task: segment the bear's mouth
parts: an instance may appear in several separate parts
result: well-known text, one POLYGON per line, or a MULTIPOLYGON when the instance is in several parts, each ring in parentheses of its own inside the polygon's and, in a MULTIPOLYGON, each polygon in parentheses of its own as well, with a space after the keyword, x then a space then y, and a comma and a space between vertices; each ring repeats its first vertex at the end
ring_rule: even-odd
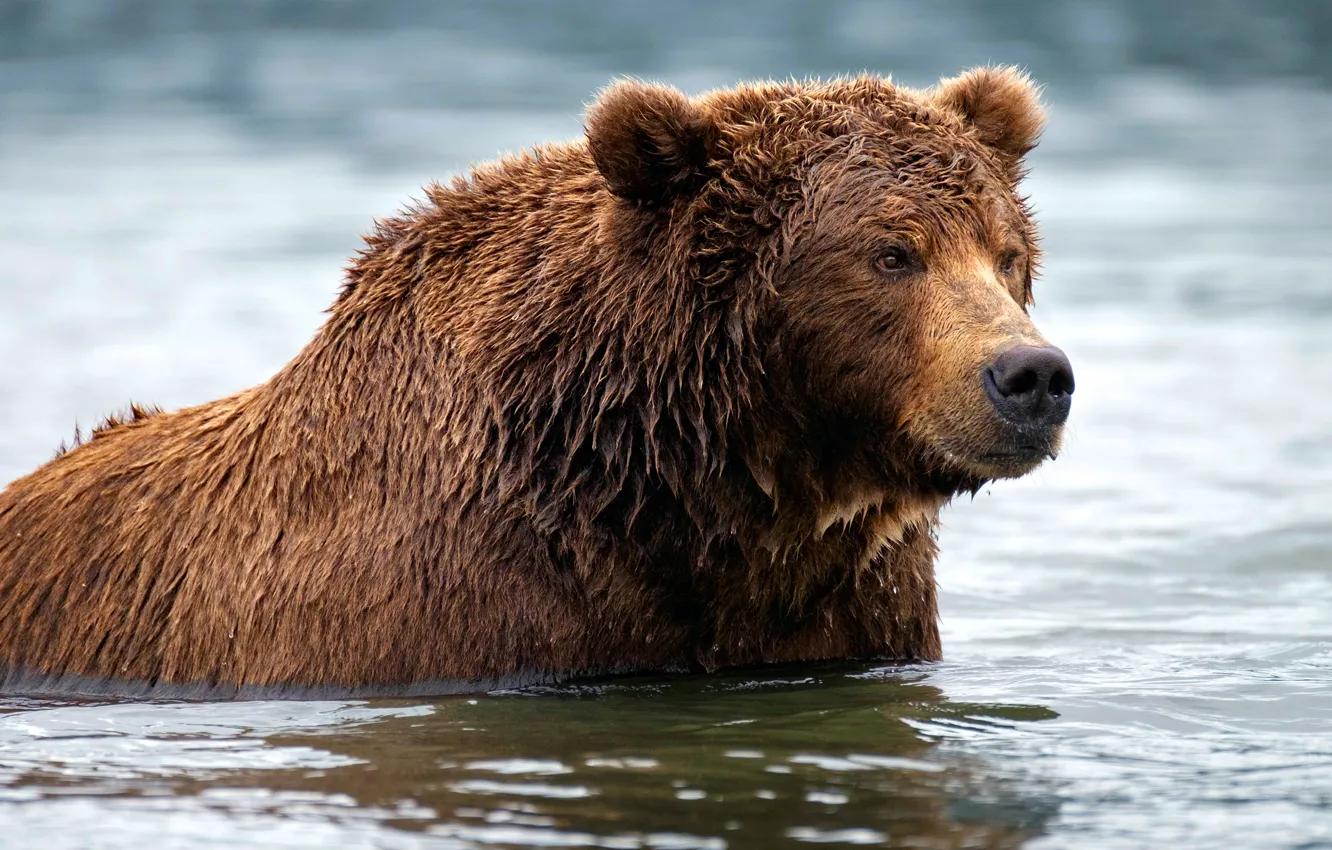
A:
POLYGON ((1048 429, 1041 429, 1040 433, 1016 433, 1011 442, 974 457, 973 464, 985 468, 987 472, 995 477, 1015 477, 1023 475, 1033 470, 1046 460, 1054 460, 1059 452, 1063 427, 1056 426, 1048 429))
POLYGON ((1048 429, 1041 429, 1041 433, 1031 433, 1026 429, 1020 432, 1014 429, 979 452, 975 441, 962 437, 942 441, 937 445, 953 466, 959 467, 971 474, 987 479, 1012 478, 1020 477, 1032 471, 1045 461, 1055 459, 1059 453, 1062 435, 1062 426, 1048 429))
POLYGON ((1055 460, 1058 454, 1047 447, 1025 445, 1011 451, 991 452, 986 454, 980 459, 991 462, 1000 462, 1039 463, 1045 460, 1055 460))
POLYGON ((989 465, 1011 467, 1021 467, 1025 470, 1033 469, 1047 460, 1056 460, 1058 453, 1057 447, 1053 447, 1047 443, 1042 445, 1029 444, 1021 445, 1009 450, 989 452, 983 455, 979 459, 982 463, 989 465))

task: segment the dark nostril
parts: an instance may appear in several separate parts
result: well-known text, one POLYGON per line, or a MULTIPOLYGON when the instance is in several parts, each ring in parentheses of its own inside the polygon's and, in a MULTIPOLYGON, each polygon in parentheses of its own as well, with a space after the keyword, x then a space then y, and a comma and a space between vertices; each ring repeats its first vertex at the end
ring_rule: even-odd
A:
POLYGON ((1026 368, 1010 372, 1004 379, 997 381, 1001 392, 1006 396, 1026 394, 1035 389, 1040 381, 1040 377, 1034 369, 1026 368))
POLYGON ((1072 394, 1075 386, 1071 368, 1059 368, 1051 375, 1048 385, 1048 392, 1051 396, 1058 397, 1072 394))

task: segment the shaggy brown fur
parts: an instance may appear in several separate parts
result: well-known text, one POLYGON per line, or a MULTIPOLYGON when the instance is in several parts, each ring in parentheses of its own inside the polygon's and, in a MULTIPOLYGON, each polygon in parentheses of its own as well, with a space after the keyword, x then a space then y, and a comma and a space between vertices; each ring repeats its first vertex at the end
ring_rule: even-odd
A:
POLYGON ((744 86, 691 99, 665 87, 623 81, 606 90, 588 112, 586 143, 544 146, 428 190, 428 202, 378 225, 317 337, 269 382, 231 397, 171 414, 136 410, 0 493, 0 689, 232 694, 266 688, 427 691, 621 670, 686 670, 799 659, 939 657, 931 527, 950 496, 1031 467, 1005 458, 1005 434, 976 377, 1000 348, 1041 341, 1025 315, 1037 253, 1033 225, 1016 187, 1043 120, 1033 84, 1012 69, 982 69, 918 92, 875 78, 744 86))

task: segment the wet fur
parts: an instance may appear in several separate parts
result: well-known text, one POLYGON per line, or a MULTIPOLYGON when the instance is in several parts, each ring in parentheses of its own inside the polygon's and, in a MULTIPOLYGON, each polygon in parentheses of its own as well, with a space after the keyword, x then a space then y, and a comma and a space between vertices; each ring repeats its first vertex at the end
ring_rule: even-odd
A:
POLYGON ((666 88, 623 82, 603 93, 588 115, 589 142, 540 147, 429 190, 426 202, 380 224, 354 265, 326 324, 296 358, 262 386, 173 414, 136 408, 0 493, 0 691, 122 691, 232 696, 266 688, 393 692, 614 671, 708 670, 728 665, 827 658, 939 658, 932 529, 941 505, 994 475, 956 460, 941 444, 984 441, 987 426, 933 363, 970 363, 993 344, 992 324, 910 294, 878 295, 871 288, 813 291, 817 281, 860 273, 837 265, 858 224, 819 229, 883 195, 859 190, 888 185, 920 242, 979 256, 998 232, 1023 240, 1027 273, 984 290, 1021 314, 1036 256, 1034 231, 1014 188, 1041 122, 1033 86, 1014 71, 988 68, 922 93, 875 78, 747 86, 691 100, 666 88), (940 343, 935 325, 958 334, 940 343))

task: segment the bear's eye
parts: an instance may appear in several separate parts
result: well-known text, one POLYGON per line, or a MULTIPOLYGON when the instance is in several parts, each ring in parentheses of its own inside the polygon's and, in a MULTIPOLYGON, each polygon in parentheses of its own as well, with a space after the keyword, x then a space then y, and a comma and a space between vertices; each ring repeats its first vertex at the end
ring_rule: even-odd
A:
POLYGON ((909 250, 900 246, 892 246, 881 251, 875 261, 875 266, 879 271, 890 274, 896 274, 908 270, 913 263, 913 257, 909 250))
POLYGON ((1014 250, 1006 252, 1000 260, 999 270, 1002 275, 1009 275, 1015 272, 1020 258, 1020 253, 1014 250))

